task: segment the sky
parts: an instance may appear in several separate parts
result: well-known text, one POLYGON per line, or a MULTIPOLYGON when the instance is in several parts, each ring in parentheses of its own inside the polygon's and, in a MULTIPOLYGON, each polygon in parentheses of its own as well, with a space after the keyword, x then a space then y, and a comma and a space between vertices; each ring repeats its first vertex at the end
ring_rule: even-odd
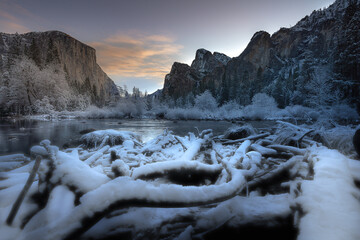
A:
POLYGON ((254 33, 261 30, 266 31, 271 34, 283 27, 291 27, 298 21, 313 11, 329 6, 335 0, 206 0, 37 0, 0 0, 0 32, 13 33, 22 33, 34 31, 60 30, 96 49, 98 63, 116 84, 121 86, 126 85, 130 90, 135 86, 149 93, 162 88, 165 75, 170 72, 173 62, 182 62, 190 65, 197 49, 204 48, 212 52, 216 51, 224 53, 231 57, 236 57, 244 50, 254 33))

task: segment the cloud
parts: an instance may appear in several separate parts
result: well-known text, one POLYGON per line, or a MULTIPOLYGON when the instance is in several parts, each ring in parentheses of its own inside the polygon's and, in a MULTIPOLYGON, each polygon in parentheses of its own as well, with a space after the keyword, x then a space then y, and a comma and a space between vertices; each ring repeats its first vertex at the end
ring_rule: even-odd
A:
POLYGON ((20 24, 14 22, 10 22, 5 20, 0 19, 0 28, 2 32, 9 33, 16 33, 14 32, 23 33, 31 31, 26 27, 20 24))
POLYGON ((17 4, 10 1, 0 1, 0 28, 2 32, 13 33, 17 32, 19 33, 23 33, 31 31, 25 26, 23 18, 32 18, 34 17, 29 11, 17 4))
POLYGON ((137 32, 129 32, 111 36, 101 41, 87 43, 96 49, 97 53, 97 61, 107 74, 114 75, 126 78, 133 77, 137 78, 158 79, 159 83, 163 81, 164 77, 170 70, 172 63, 176 60, 183 46, 176 43, 174 38, 164 35, 149 35, 137 32))
POLYGON ((29 32, 29 29, 23 25, 19 19, 9 13, 4 11, 0 9, 0 28, 2 32, 11 33, 16 33, 14 32, 22 33, 29 32))

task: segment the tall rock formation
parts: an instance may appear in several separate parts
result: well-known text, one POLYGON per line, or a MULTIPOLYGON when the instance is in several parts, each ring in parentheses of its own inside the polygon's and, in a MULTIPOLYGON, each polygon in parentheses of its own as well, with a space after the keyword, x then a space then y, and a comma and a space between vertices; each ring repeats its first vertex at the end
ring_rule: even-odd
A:
POLYGON ((172 67, 170 73, 165 76, 165 79, 163 91, 163 96, 176 99, 182 97, 186 97, 189 93, 198 94, 208 89, 214 93, 218 87, 220 87, 221 82, 218 77, 222 75, 225 70, 225 66, 230 59, 230 57, 220 53, 212 53, 204 49, 200 49, 196 51, 196 56, 190 67, 186 64, 175 62, 172 67))
MULTIPOLYGON (((56 105, 56 99, 46 95, 41 88, 41 83, 45 85, 49 84, 44 76, 46 74, 54 81, 53 86, 48 86, 48 95, 55 94, 60 91, 64 91, 62 94, 64 98, 73 97, 75 102, 77 96, 81 96, 90 103, 102 106, 117 99, 119 95, 117 88, 113 81, 107 76, 96 62, 96 58, 95 49, 83 43, 64 33, 57 31, 49 31, 47 32, 32 32, 24 34, 12 34, 0 33, 0 86, 2 89, 3 101, 8 100, 3 105, 9 105, 9 109, 11 110, 10 102, 15 90, 14 85, 20 83, 19 87, 24 88, 27 93, 23 96, 27 101, 20 104, 20 107, 27 108, 31 107, 37 100, 41 100, 45 97, 52 99, 56 105), (54 90, 57 86, 60 89, 54 90)), ((65 99, 67 106, 75 105, 78 103, 70 102, 65 99)))
POLYGON ((189 78, 180 71, 173 71, 165 77, 163 93, 164 97, 174 97, 185 96, 190 93, 196 94, 208 88, 218 100, 223 103, 234 99, 241 104, 248 104, 255 93, 264 92, 274 97, 281 107, 291 104, 313 105, 320 104, 327 104, 341 99, 345 99, 360 106, 360 0, 338 0, 326 9, 315 11, 298 22, 293 28, 283 28, 271 35, 263 31, 255 33, 248 45, 241 55, 217 64, 212 54, 204 50, 198 50, 196 57, 192 65, 186 68, 186 72, 192 72, 191 76, 198 76, 189 78), (179 78, 186 83, 187 88, 178 88, 179 78))

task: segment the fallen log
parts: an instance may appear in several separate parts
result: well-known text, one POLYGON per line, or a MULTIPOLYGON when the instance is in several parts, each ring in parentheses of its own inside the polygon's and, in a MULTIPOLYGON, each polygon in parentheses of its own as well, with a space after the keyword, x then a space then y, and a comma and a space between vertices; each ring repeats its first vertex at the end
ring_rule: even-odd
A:
POLYGON ((277 167, 269 171, 265 171, 261 173, 256 174, 253 179, 248 182, 248 186, 249 188, 253 188, 261 184, 278 175, 282 172, 286 171, 293 167, 296 163, 303 160, 303 156, 295 156, 293 157, 287 161, 279 164, 277 167))
POLYGON ((279 151, 294 153, 296 155, 304 155, 306 153, 306 149, 301 149, 296 147, 280 145, 270 145, 266 147, 271 148, 272 148, 279 151))
POLYGON ((251 149, 260 153, 264 156, 266 156, 277 155, 278 153, 277 151, 271 148, 260 146, 262 145, 256 144, 255 143, 251 145, 251 149))
POLYGON ((200 162, 194 161, 175 160, 175 161, 153 163, 151 164, 144 165, 138 168, 134 169, 132 176, 135 179, 152 179, 165 177, 173 183, 180 184, 185 186, 190 185, 197 185, 204 184, 208 181, 214 183, 218 177, 222 170, 222 168, 220 164, 212 165, 204 164, 200 162))
POLYGON ((244 138, 236 140, 228 140, 224 139, 220 140, 225 142, 221 143, 224 145, 228 145, 238 143, 243 142, 247 140, 256 140, 262 138, 266 138, 264 137, 270 136, 270 133, 262 133, 264 134, 254 135, 256 136, 251 136, 244 138))
POLYGON ((81 204, 73 209, 71 216, 61 220, 54 226, 41 227, 32 232, 26 234, 26 238, 39 239, 45 230, 47 233, 47 239, 75 239, 80 236, 91 227, 114 210, 131 207, 153 207, 162 208, 167 207, 176 208, 200 206, 222 202, 235 196, 241 192, 245 185, 245 181, 241 170, 231 169, 232 178, 229 182, 218 185, 214 185, 198 187, 191 186, 187 187, 171 184, 157 186, 147 182, 139 180, 134 181, 127 178, 117 178, 109 182, 104 184, 95 190, 87 193, 80 199, 81 204), (102 202, 102 204, 97 203, 102 202))

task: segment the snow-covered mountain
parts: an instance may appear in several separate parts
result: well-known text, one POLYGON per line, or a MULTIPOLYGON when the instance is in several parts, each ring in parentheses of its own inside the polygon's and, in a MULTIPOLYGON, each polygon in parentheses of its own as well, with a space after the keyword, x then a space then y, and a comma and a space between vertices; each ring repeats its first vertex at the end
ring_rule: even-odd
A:
POLYGON ((101 106, 117 99, 119 94, 115 84, 102 70, 96 62, 95 49, 83 43, 64 33, 57 31, 50 31, 46 32, 32 32, 24 34, 12 34, 0 33, 0 112, 9 112, 29 113, 38 111, 44 108, 52 108, 56 110, 75 109, 83 107, 89 104, 95 104, 101 106))
POLYGON ((250 103, 252 96, 257 93, 264 92, 274 97, 281 107, 291 104, 314 105, 326 105, 345 99, 348 103, 360 105, 360 0, 338 0, 326 9, 315 11, 309 16, 305 17, 294 26, 290 28, 283 28, 271 35, 263 31, 256 32, 248 45, 241 55, 230 60, 226 56, 224 61, 215 61, 215 55, 203 49, 198 50, 194 61, 191 66, 183 64, 174 63, 171 71, 165 78, 163 93, 165 98, 174 98, 185 97, 189 94, 198 94, 207 89, 222 103, 233 100, 245 105, 250 103))

